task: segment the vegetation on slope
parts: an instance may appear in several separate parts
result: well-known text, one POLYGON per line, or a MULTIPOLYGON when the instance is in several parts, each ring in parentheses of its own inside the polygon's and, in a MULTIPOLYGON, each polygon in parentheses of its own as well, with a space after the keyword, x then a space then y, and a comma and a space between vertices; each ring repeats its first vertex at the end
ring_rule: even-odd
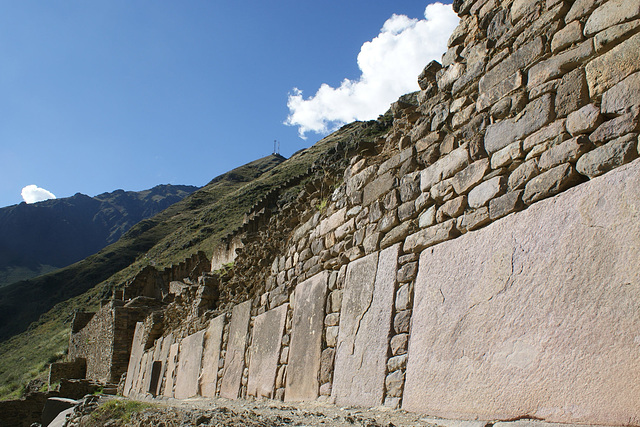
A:
POLYGON ((0 287, 48 273, 81 260, 116 241, 135 224, 160 212, 198 189, 193 186, 159 185, 151 189, 140 191, 128 191, 120 190, 91 197, 78 193, 71 197, 49 200, 32 204, 22 204, 0 208, 0 287))
MULTIPOLYGON (((356 122, 346 126, 310 147, 295 154, 287 160, 279 156, 269 156, 224 174, 212 181, 206 186, 152 218, 143 221, 131 229, 117 242, 95 255, 55 273, 22 283, 21 293, 15 292, 8 298, 0 298, 0 327, 4 342, 0 343, 0 399, 12 398, 18 395, 29 379, 46 376, 47 363, 65 352, 69 335, 70 322, 75 310, 95 310, 102 299, 109 296, 113 288, 122 286, 146 265, 161 267, 180 262, 201 249, 210 256, 214 247, 219 244, 220 240, 242 224, 246 212, 273 188, 306 172, 314 162, 328 153, 339 143, 348 144, 357 139, 372 140, 387 130, 386 123, 371 122, 363 123, 356 122), (32 318, 15 311, 17 303, 40 297, 39 301, 29 304, 43 314, 32 318), (38 319, 24 332, 8 338, 19 330, 24 330, 26 322, 38 319), (12 314, 4 315, 6 308, 22 319, 13 321, 12 314)), ((290 188, 286 193, 294 196, 299 189, 290 188)))

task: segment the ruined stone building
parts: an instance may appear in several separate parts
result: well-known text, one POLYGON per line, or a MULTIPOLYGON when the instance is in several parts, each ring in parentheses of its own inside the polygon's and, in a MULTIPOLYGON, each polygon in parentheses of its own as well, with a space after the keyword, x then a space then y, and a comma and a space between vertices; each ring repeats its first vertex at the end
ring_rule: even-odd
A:
POLYGON ((640 2, 625 0, 455 0, 454 7, 461 19, 442 61, 429 63, 418 78, 421 90, 392 105, 393 128, 367 148, 334 152, 347 159, 345 167, 328 159, 321 174, 310 173, 296 200, 279 205, 277 195, 250 213, 252 228, 241 229, 215 255, 212 268, 184 269, 170 278, 141 279, 90 318, 77 315, 69 355, 86 360, 86 376, 108 382, 120 381, 125 396, 149 395, 185 398, 197 395, 230 398, 262 397, 287 401, 324 400, 340 405, 385 406, 450 418, 492 420, 531 418, 554 422, 640 426, 640 166, 638 142, 640 106, 640 2), (322 194, 320 181, 332 183, 331 192, 322 194), (218 269, 233 259, 232 275, 218 269))

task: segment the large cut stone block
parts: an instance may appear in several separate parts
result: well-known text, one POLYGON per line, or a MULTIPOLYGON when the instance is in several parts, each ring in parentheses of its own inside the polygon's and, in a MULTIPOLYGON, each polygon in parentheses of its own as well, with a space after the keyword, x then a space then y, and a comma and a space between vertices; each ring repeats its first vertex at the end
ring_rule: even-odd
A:
POLYGON ((247 342, 247 334, 251 313, 251 300, 234 306, 229 329, 229 335, 222 378, 221 383, 220 396, 231 399, 237 399, 239 396, 240 387, 245 363, 244 358, 247 342))
POLYGON ((142 391, 144 378, 147 370, 148 363, 152 356, 148 350, 142 356, 141 362, 136 379, 134 381, 131 392, 132 395, 139 395, 142 391))
POLYGON ((482 229, 430 248, 421 254, 415 288, 415 298, 402 409, 448 418, 495 420, 525 417, 554 422, 617 425, 640 419, 640 359, 638 355, 640 321, 640 161, 635 161, 549 199, 533 204, 528 210, 510 215, 482 229))
POLYGON ((165 376, 165 383, 163 391, 163 395, 166 397, 174 397, 174 389, 178 354, 180 345, 177 341, 170 346, 169 355, 167 361, 167 366, 165 376))
POLYGON ((222 338, 225 320, 225 314, 218 316, 210 321, 204 337, 204 344, 202 368, 202 372, 200 380, 200 394, 205 397, 216 397, 216 386, 222 338))
POLYGON ((318 374, 320 366, 322 351, 322 336, 325 312, 325 304, 329 273, 325 271, 310 278, 296 286, 293 310, 291 340, 285 387, 285 401, 296 401, 315 400, 318 396, 319 391, 318 374))
POLYGON ((188 336, 183 339, 180 344, 180 355, 178 363, 175 388, 175 398, 179 399, 183 399, 195 396, 199 393, 199 376, 202 362, 203 346, 205 330, 193 334, 188 336))
POLYGON ((271 398, 274 396, 274 388, 285 322, 288 308, 288 304, 283 304, 256 317, 254 322, 252 344, 250 350, 250 355, 247 388, 247 395, 251 396, 271 398))
POLYGON ((137 322, 134 333, 131 350, 131 353, 129 361, 123 394, 128 397, 131 393, 133 384, 138 375, 141 363, 142 356, 144 352, 144 324, 141 322, 137 322))
POLYGON ((374 253, 349 264, 346 275, 336 357, 332 395, 337 405, 376 406, 383 403, 389 336, 396 280, 399 243, 378 253, 374 253))
POLYGON ((162 385, 167 371, 168 360, 172 344, 174 343, 173 334, 170 334, 163 338, 162 345, 159 357, 159 360, 161 363, 157 386, 155 393, 155 395, 162 395, 163 393, 162 385))

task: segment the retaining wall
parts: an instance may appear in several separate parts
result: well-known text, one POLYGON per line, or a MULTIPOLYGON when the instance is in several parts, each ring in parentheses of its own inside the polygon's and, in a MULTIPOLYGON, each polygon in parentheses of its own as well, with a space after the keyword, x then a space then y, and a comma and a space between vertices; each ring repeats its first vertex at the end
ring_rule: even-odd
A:
MULTIPOLYGON (((214 395, 235 399, 253 396, 292 401, 322 399, 344 405, 387 406, 454 418, 492 420, 535 418, 558 422, 640 426, 640 364, 638 356, 640 331, 640 272, 636 262, 640 253, 640 162, 638 158, 638 122, 640 98, 640 3, 625 0, 535 1, 470 0, 453 2, 462 22, 452 35, 442 63, 429 63, 419 78, 421 92, 393 104, 394 126, 373 152, 353 157, 323 209, 307 206, 300 215, 280 219, 293 227, 279 253, 263 251, 256 260, 246 244, 241 256, 259 272, 243 272, 243 278, 266 277, 265 282, 245 284, 254 291, 248 301, 224 301, 215 324, 202 322, 201 330, 177 334, 167 357, 160 339, 148 350, 142 340, 134 345, 128 374, 133 376, 128 394, 149 393, 167 396, 214 395), (202 354, 198 375, 181 376, 193 354, 202 354), (152 391, 154 364, 165 374, 152 391), (186 339, 191 349, 187 354, 181 348, 186 339)), ((272 248, 273 233, 265 230, 252 245, 272 248)), ((279 221, 264 221, 265 229, 279 221)))

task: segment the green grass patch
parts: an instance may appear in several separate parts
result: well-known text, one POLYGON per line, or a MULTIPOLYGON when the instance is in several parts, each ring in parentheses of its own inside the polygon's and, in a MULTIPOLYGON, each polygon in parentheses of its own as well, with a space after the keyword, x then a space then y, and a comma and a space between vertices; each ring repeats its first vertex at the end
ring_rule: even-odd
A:
POLYGON ((91 415, 92 421, 99 422, 104 422, 110 420, 120 421, 126 423, 131 421, 131 417, 135 414, 156 406, 152 404, 136 401, 116 399, 112 399, 99 406, 91 415))

